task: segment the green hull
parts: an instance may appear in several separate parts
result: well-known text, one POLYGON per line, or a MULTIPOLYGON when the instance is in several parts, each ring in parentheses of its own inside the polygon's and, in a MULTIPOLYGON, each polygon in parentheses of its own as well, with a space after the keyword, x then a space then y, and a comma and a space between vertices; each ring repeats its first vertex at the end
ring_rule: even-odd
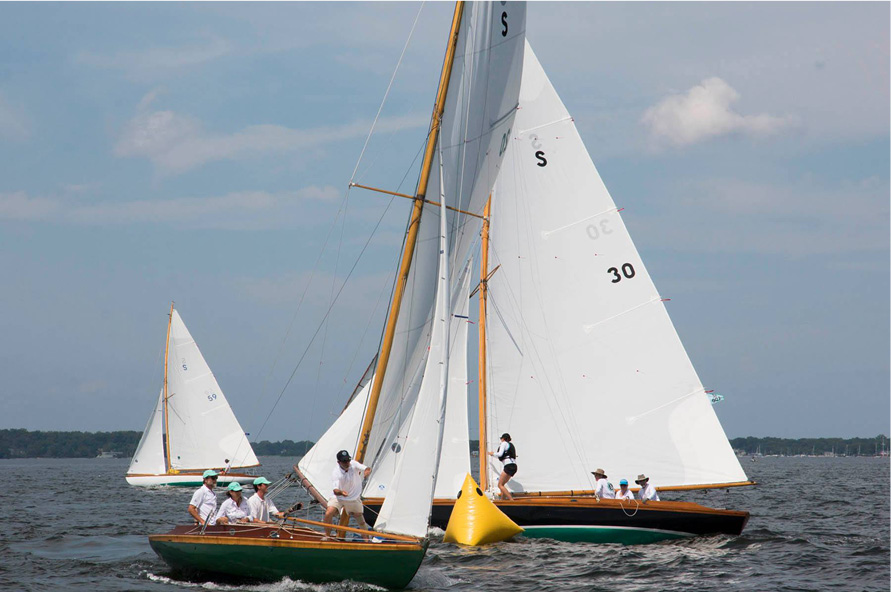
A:
POLYGON ((548 538, 568 542, 610 543, 628 545, 645 544, 668 540, 672 540, 691 537, 691 534, 673 531, 641 528, 593 526, 526 526, 522 536, 533 538, 548 538))
POLYGON ((415 575, 424 557, 426 547, 409 547, 397 550, 379 549, 375 543, 356 544, 348 548, 329 548, 276 546, 271 542, 267 545, 204 542, 178 542, 150 540, 151 547, 172 568, 184 571, 226 574, 245 578, 275 581, 285 577, 306 582, 321 583, 350 580, 368 583, 389 588, 405 588, 415 575))

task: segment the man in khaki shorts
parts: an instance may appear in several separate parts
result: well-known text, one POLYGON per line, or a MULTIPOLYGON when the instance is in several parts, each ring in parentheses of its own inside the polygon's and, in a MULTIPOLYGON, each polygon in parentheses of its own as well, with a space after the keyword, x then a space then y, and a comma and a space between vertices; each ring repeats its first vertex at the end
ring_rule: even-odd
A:
MULTIPOLYGON (((327 508, 324 519, 325 523, 332 524, 334 517, 344 510, 356 520, 359 528, 368 529, 363 513, 363 506, 360 498, 362 491, 363 480, 369 476, 371 469, 360 463, 351 459, 350 454, 345 450, 341 450, 336 454, 337 464, 332 474, 334 496, 327 501, 327 508)), ((333 531, 326 529, 326 535, 331 536, 333 531)), ((366 541, 369 537, 363 537, 366 541)))

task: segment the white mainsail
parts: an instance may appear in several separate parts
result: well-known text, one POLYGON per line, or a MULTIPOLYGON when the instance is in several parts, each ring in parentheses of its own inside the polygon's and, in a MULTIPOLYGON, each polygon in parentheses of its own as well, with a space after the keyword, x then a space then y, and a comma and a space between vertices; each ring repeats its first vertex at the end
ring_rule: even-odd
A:
POLYGON ((171 319, 168 363, 167 370, 167 426, 169 446, 170 468, 176 470, 200 469, 224 466, 227 458, 231 460, 231 468, 255 466, 259 464, 248 440, 210 369, 177 311, 173 310, 171 319))
MULTIPOLYGON (((465 4, 440 132, 435 149, 442 157, 442 183, 449 206, 480 214, 499 170, 516 110, 521 74, 525 21, 525 3, 474 3, 465 4)), ((417 245, 396 327, 396 334, 370 436, 366 461, 374 470, 366 490, 366 495, 383 495, 388 491, 396 464, 394 456, 401 453, 408 437, 406 429, 424 380, 439 380, 438 375, 426 373, 431 340, 438 271, 440 214, 438 206, 426 205, 420 223, 417 245)), ((451 215, 446 238, 451 268, 462 269, 470 254, 470 246, 478 237, 480 220, 471 216, 451 215)), ((430 175, 428 188, 440 187, 440 173, 435 167, 430 175)), ((458 278, 452 278, 449 289, 453 293, 459 290, 458 278)))
POLYGON ((166 472, 166 461, 164 452, 163 433, 163 402, 164 392, 162 387, 154 409, 150 416, 147 424, 128 469, 128 474, 162 474, 166 472))
POLYGON ((612 479, 646 473, 657 486, 689 486, 743 482, 747 480, 638 252, 569 115, 527 43, 518 115, 492 203, 490 267, 501 266, 489 280, 487 429, 489 450, 494 450, 501 432, 510 432, 518 448, 520 470, 510 484, 515 490, 544 491, 593 490, 592 469, 603 466, 612 479))

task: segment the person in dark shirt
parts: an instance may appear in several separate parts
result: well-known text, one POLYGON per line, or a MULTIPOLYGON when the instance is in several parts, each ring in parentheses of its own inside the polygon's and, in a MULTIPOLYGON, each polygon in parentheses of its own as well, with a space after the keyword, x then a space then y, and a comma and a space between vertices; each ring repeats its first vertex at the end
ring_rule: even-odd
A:
POLYGON ((516 450, 511 441, 511 437, 507 432, 501 435, 501 442, 496 452, 489 452, 489 456, 494 456, 503 462, 503 468, 499 478, 498 487, 502 495, 502 499, 512 500, 514 498, 506 487, 506 483, 517 473, 516 454, 516 450))

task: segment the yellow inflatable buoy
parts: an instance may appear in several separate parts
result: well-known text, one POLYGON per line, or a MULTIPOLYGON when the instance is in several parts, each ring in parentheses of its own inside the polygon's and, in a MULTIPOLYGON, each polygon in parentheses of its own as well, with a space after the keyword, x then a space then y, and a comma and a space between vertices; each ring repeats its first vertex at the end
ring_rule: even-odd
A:
POLYGON ((524 531, 509 518, 486 497, 470 474, 468 474, 459 493, 447 525, 443 541, 474 546, 506 540, 524 531))

